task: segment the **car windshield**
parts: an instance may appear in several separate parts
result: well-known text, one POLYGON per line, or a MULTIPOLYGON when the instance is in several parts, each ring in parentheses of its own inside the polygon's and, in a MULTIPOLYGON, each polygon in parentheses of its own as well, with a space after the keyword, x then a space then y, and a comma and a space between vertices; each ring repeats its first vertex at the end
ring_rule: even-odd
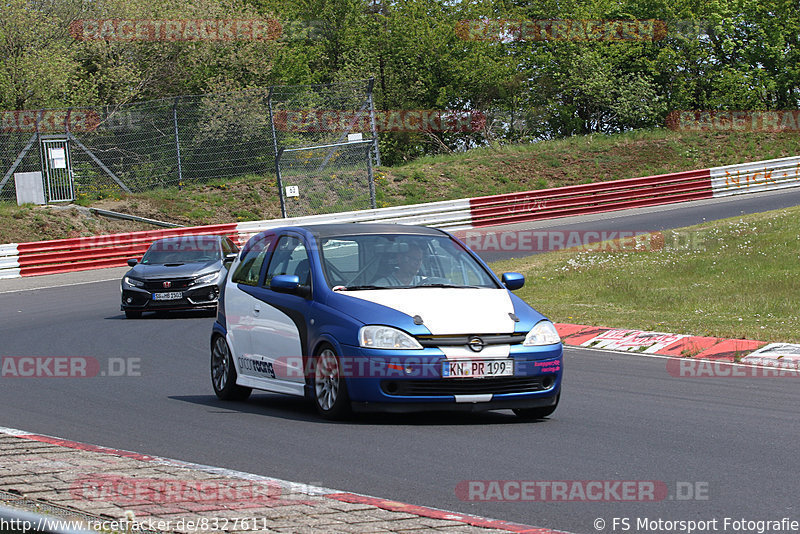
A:
POLYGON ((328 237, 320 240, 320 248, 323 266, 328 286, 337 290, 353 290, 421 287, 470 287, 493 288, 499 287, 484 267, 478 262, 458 243, 447 236, 428 236, 395 234, 363 235, 328 237))
POLYGON ((142 264, 151 264, 155 265, 168 264, 202 263, 219 260, 221 256, 220 247, 217 240, 199 238, 195 236, 189 236, 179 240, 164 240, 154 242, 142 258, 142 264))

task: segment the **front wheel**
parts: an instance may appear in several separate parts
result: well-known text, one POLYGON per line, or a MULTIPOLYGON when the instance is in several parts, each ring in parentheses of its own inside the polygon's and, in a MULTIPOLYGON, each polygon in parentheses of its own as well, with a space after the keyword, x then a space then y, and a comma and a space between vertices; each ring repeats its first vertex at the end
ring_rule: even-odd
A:
POLYGON ((551 415, 557 408, 560 398, 560 392, 556 397, 556 403, 550 406, 519 409, 513 409, 514 414, 523 419, 528 420, 533 420, 542 419, 551 415))
POLYGON ((340 361, 333 348, 325 345, 314 358, 314 369, 312 381, 312 392, 314 403, 320 415, 328 419, 341 419, 350 413, 349 397, 345 379, 342 375, 340 361))
POLYGON ((125 315, 127 319, 136 319, 141 318, 142 314, 142 312, 141 311, 129 310, 125 310, 125 315))
POLYGON ((211 364, 211 373, 212 383, 215 393, 220 400, 227 400, 244 401, 251 395, 251 388, 239 386, 236 383, 237 376, 230 350, 224 337, 219 335, 214 338, 212 345, 211 364))

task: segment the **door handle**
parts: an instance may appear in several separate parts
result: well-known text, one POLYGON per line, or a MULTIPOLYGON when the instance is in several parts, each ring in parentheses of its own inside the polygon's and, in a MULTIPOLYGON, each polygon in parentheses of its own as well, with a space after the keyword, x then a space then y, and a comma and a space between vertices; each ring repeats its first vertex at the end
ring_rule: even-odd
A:
POLYGON ((254 305, 254 307, 253 309, 255 313, 260 313, 261 309, 260 305, 254 305))

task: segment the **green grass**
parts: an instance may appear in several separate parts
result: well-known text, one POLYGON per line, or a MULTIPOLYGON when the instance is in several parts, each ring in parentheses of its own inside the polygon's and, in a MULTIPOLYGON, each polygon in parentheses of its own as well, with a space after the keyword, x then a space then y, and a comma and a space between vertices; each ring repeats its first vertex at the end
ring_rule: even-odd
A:
POLYGON ((565 250, 491 264, 495 272, 518 271, 526 275, 527 283, 517 294, 554 321, 612 327, 779 342, 800 342, 800 206, 781 210, 732 218, 654 235, 648 245, 636 250, 632 245, 616 251, 565 250))
POLYGON ((398 167, 383 168, 387 181, 384 197, 389 206, 419 202, 421 192, 410 183, 426 188, 425 198, 434 201, 515 192, 660 174, 796 155, 800 152, 797 134, 792 133, 680 132, 664 129, 634 131, 612 135, 597 134, 535 143, 496 146, 476 149, 461 153, 423 157, 398 167))

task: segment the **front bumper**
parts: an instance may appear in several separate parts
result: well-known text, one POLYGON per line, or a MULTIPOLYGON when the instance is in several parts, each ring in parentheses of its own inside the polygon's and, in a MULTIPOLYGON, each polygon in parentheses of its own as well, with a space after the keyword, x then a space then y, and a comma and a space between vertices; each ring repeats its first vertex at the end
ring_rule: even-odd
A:
POLYGON ((554 406, 558 401, 559 390, 545 397, 507 399, 503 398, 495 399, 485 402, 458 403, 452 402, 393 402, 389 403, 369 402, 351 402, 353 411, 363 413, 381 412, 392 413, 406 413, 424 411, 442 411, 479 412, 492 410, 515 409, 522 409, 554 406))
MULTIPOLYGON (((553 405, 561 388, 563 365, 562 344, 534 347, 512 346, 508 358, 514 360, 514 376, 471 378, 445 378, 442 374, 443 363, 449 361, 438 348, 396 351, 343 347, 346 356, 342 357, 342 370, 354 409, 360 411, 410 411, 439 409, 473 411, 513 408, 528 408, 553 405)), ((474 359, 482 359, 477 353, 474 359)))
POLYGON ((182 290, 182 299, 156 300, 152 297, 159 292, 151 292, 143 289, 126 287, 122 289, 121 302, 121 310, 144 311, 191 309, 210 309, 216 307, 219 299, 219 289, 217 285, 212 284, 182 290))

